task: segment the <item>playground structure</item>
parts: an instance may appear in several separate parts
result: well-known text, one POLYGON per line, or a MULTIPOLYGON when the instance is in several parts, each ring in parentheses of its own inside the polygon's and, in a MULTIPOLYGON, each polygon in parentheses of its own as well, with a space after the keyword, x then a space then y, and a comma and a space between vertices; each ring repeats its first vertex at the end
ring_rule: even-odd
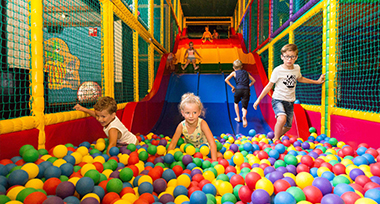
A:
MULTIPOLYGON (((318 132, 352 144, 364 142, 380 148, 380 142, 373 139, 380 127, 380 81, 378 48, 379 44, 379 20, 373 16, 378 14, 379 3, 374 1, 320 1, 238 0, 230 27, 230 38, 202 44, 196 39, 179 39, 186 34, 186 24, 180 0, 167 1, 147 0, 143 1, 107 0, 58 1, 47 0, 43 1, 8 1, 7 7, 1 9, 9 15, 1 17, 8 23, 0 30, 6 38, 1 41, 2 54, 0 125, 0 159, 18 155, 18 149, 25 144, 31 144, 37 148, 50 148, 63 143, 79 144, 84 141, 93 141, 104 136, 101 128, 94 119, 71 109, 77 102, 78 89, 82 83, 89 81, 96 82, 101 88, 101 95, 114 97, 118 103, 118 116, 133 133, 147 134, 151 131, 168 135, 179 118, 168 120, 168 116, 179 117, 176 106, 183 92, 192 91, 200 95, 209 113, 206 117, 215 135, 223 133, 247 134, 250 127, 267 133, 273 127, 274 119, 268 95, 260 105, 260 113, 249 109, 249 127, 245 129, 231 123, 232 95, 223 82, 225 75, 232 70, 232 62, 239 57, 257 81, 250 103, 252 103, 267 82, 273 69, 280 64, 279 56, 281 47, 288 43, 296 43, 300 51, 298 62, 305 77, 314 78, 326 72, 326 83, 322 86, 299 84, 297 88, 297 98, 302 106, 296 106, 296 124, 290 134, 301 136, 311 126, 316 128, 318 132), (167 53, 172 52, 176 54, 179 63, 183 62, 183 53, 189 41, 193 41, 203 58, 200 72, 196 74, 174 74, 165 69, 167 53)), ((93 107, 94 101, 81 102, 85 107, 93 107)))

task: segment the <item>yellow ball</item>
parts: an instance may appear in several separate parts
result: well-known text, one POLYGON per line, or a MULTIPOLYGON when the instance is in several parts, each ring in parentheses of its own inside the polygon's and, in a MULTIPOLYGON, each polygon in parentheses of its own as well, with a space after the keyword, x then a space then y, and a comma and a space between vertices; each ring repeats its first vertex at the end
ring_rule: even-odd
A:
POLYGON ((347 167, 349 165, 353 165, 353 161, 348 159, 344 159, 341 161, 341 165, 342 164, 347 167))
POLYGON ((289 177, 293 179, 295 181, 296 180, 296 176, 294 174, 287 172, 288 173, 284 173, 283 176, 285 177, 289 177))
POLYGON ((301 201, 296 204, 313 204, 311 202, 307 201, 301 201))
POLYGON ((190 145, 186 148, 185 152, 190 155, 191 155, 191 156, 195 154, 196 150, 194 146, 190 145))
POLYGON ((95 165, 91 164, 87 164, 83 165, 83 167, 79 170, 81 171, 81 175, 84 176, 87 171, 92 169, 96 170, 96 169, 95 165))
POLYGON ((167 187, 167 189, 165 191, 166 193, 172 195, 173 197, 173 193, 175 188, 174 186, 169 186, 171 187, 167 187))
POLYGON ((104 174, 108 179, 110 175, 113 171, 111 169, 107 169, 103 171, 102 174, 104 174))
POLYGON ((224 154, 224 159, 228 159, 226 160, 233 158, 231 157, 235 154, 231 151, 226 151, 224 154))
POLYGON ((356 203, 354 204, 377 204, 377 202, 369 198, 360 198, 354 202, 356 203))
POLYGON ((17 186, 9 190, 6 194, 6 196, 7 196, 12 200, 16 200, 16 198, 19 192, 23 190, 24 189, 26 188, 23 186, 17 186))
POLYGON ((80 178, 78 177, 73 177, 68 180, 70 182, 71 182, 75 187, 80 178))
POLYGON ((260 164, 263 164, 264 163, 269 165, 270 167, 271 165, 270 161, 266 159, 262 159, 260 162, 260 164))
POLYGON ((271 181, 265 178, 261 178, 263 179, 258 180, 255 186, 257 190, 258 189, 262 189, 268 192, 269 195, 272 195, 274 191, 274 187, 271 181))
POLYGON ((43 189, 43 185, 44 185, 43 181, 39 179, 32 179, 28 181, 25 185, 26 188, 32 188, 39 189, 43 189))
POLYGON ((178 184, 185 186, 187 189, 190 185, 191 181, 190 177, 185 174, 180 174, 182 175, 178 176, 177 180, 178 184))
POLYGON ((317 171, 317 174, 320 178, 322 174, 327 171, 330 171, 330 169, 326 167, 319 167, 317 171))
POLYGON ((200 153, 204 156, 208 155, 210 152, 210 150, 208 146, 202 146, 200 149, 200 153))
POLYGON ((150 176, 146 175, 144 175, 140 177, 138 181, 138 185, 139 185, 144 182, 149 182, 147 183, 153 184, 153 180, 150 176))
POLYGON ((205 179, 211 182, 215 179, 215 174, 211 171, 206 171, 202 173, 204 174, 203 175, 204 179, 205 179))
POLYGON ((304 172, 300 172, 302 173, 297 174, 296 179, 296 183, 298 187, 302 189, 308 186, 311 186, 314 179, 314 178, 311 174, 304 172))
POLYGON ((28 163, 24 164, 21 168, 23 170, 27 172, 29 177, 29 179, 33 179, 34 178, 38 175, 39 171, 39 167, 36 164, 32 163, 28 163))
POLYGON ((183 202, 190 201, 190 200, 187 196, 183 195, 180 195, 176 197, 174 201, 175 204, 182 204, 183 202))
POLYGON ((167 187, 176 187, 178 183, 177 180, 178 179, 172 179, 167 183, 167 187))
POLYGON ((81 201, 83 201, 85 198, 92 197, 98 200, 99 203, 100 201, 100 199, 98 195, 94 193, 89 193, 84 196, 83 197, 81 201))
POLYGON ((233 193, 233 187, 231 183, 225 181, 221 183, 218 187, 218 191, 221 196, 222 196, 227 193, 233 193))
POLYGON ((235 155, 233 159, 233 161, 236 165, 237 166, 241 167, 240 166, 243 162, 244 164, 244 156, 243 154, 238 152, 239 153, 235 153, 235 155))
POLYGON ((341 141, 337 143, 337 147, 340 148, 341 148, 345 145, 347 145, 343 142, 341 141))
POLYGON ((119 200, 118 200, 112 204, 133 204, 127 200, 129 199, 121 199, 119 200))
POLYGON ((50 155, 48 154, 44 155, 39 159, 45 160, 43 161, 48 161, 46 160, 53 156, 50 155))
POLYGON ((119 162, 125 165, 129 164, 128 163, 129 155, 127 154, 123 154, 119 156, 119 162))
POLYGON ((224 166, 220 165, 222 164, 218 164, 214 166, 214 168, 217 172, 218 175, 223 174, 224 174, 225 170, 224 166))
POLYGON ((131 193, 126 193, 126 194, 122 196, 123 201, 124 200, 128 200, 129 202, 134 203, 138 198, 135 194, 131 193))
POLYGON ((165 147, 161 145, 157 146, 157 154, 161 156, 164 155, 165 155, 166 151, 166 147, 165 147))
POLYGON ((98 162, 102 164, 105 163, 105 158, 102 156, 96 156, 93 161, 94 162, 98 162))
POLYGON ((256 172, 257 173, 262 177, 266 176, 264 174, 264 170, 258 167, 254 167, 256 168, 252 168, 251 171, 252 172, 256 172))
POLYGON ((235 139, 233 137, 229 137, 227 141, 229 141, 231 144, 234 143, 235 139))
POLYGON ((84 156, 88 154, 89 154, 88 149, 87 147, 83 146, 79 147, 78 147, 76 151, 77 152, 78 152, 83 156, 84 156))
POLYGON ((185 148, 184 150, 186 144, 184 142, 182 145, 181 143, 180 150, 183 152, 185 152, 185 148))
POLYGON ((81 153, 77 152, 74 152, 70 155, 73 156, 75 159, 75 164, 79 164, 82 160, 82 156, 83 157, 81 153))
POLYGON ((99 150, 100 152, 104 151, 104 150, 106 146, 104 142, 97 142, 95 146, 95 149, 99 150))
POLYGON ((16 200, 12 200, 6 203, 7 204, 24 204, 21 202, 16 200))
POLYGON ((58 145, 54 147, 53 151, 53 155, 58 158, 62 158, 67 155, 68 150, 66 146, 62 145, 58 145))
POLYGON ((62 164, 67 163, 66 160, 62 159, 57 159, 57 160, 53 162, 53 166, 60 167, 62 164))

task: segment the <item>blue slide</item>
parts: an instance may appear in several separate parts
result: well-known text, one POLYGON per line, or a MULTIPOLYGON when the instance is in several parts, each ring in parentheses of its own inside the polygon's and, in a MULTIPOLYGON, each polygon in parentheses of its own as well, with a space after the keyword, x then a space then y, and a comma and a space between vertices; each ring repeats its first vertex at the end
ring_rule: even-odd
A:
MULTIPOLYGON (((199 96, 204 106, 205 112, 205 120, 208 124, 214 136, 219 136, 223 133, 250 135, 248 133, 250 129, 255 129, 257 133, 268 133, 271 129, 261 114, 261 111, 255 111, 252 106, 256 99, 256 94, 253 86, 251 89, 251 96, 247 115, 248 127, 244 128, 242 124, 235 121, 234 119, 236 116, 234 109, 234 95, 231 91, 231 88, 223 80, 228 76, 224 73, 216 74, 201 74, 172 74, 170 80, 165 100, 165 103, 159 119, 151 131, 156 134, 161 134, 171 137, 174 133, 177 126, 183 120, 183 118, 179 111, 178 106, 184 93, 191 92, 199 96)), ((231 78, 230 82, 234 85, 235 81, 231 78)), ((241 102, 240 105, 240 113, 241 111, 241 102)))

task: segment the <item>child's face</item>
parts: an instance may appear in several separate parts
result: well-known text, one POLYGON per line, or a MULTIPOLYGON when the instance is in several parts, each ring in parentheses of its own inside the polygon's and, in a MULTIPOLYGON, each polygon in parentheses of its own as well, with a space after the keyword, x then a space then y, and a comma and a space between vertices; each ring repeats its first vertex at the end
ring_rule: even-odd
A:
POLYGON ((186 103, 181 111, 182 115, 185 119, 187 123, 192 124, 196 123, 198 120, 199 115, 200 117, 201 111, 198 105, 194 103, 186 103))
POLYGON ((112 122, 116 115, 116 113, 112 113, 111 115, 107 109, 106 110, 102 110, 102 111, 95 110, 95 115, 96 119, 103 127, 107 127, 108 126, 110 122, 112 122))
POLYGON ((205 31, 208 31, 210 29, 207 27, 205 27, 205 31))
POLYGON ((189 46, 192 50, 193 47, 193 43, 190 43, 189 46))
POLYGON ((293 66, 293 65, 297 59, 298 57, 294 51, 287 51, 281 55, 281 59, 282 59, 286 67, 287 66, 293 66))

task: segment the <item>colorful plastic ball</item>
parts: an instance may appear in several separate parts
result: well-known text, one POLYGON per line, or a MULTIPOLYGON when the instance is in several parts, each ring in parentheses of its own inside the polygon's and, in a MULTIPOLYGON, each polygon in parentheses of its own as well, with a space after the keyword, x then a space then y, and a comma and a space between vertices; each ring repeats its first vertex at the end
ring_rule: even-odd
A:
POLYGON ((351 192, 355 192, 354 188, 353 188, 349 185, 345 183, 341 183, 337 185, 336 185, 334 189, 334 194, 339 195, 337 196, 341 196, 343 193, 351 191, 351 192))
MULTIPOLYGON (((169 204, 170 202, 174 202, 174 197, 170 194, 164 194, 159 198, 159 202, 163 203, 164 204, 169 204)), ((191 203, 191 198, 190 201, 191 203)))
POLYGON ((23 170, 19 169, 10 173, 8 177, 8 182, 10 186, 19 185, 24 186, 27 182, 29 178, 29 176, 27 172, 23 170))
POLYGON ((263 179, 258 180, 255 186, 255 189, 262 189, 268 192, 269 195, 272 195, 274 191, 274 187, 271 181, 265 178, 261 178, 263 179))
POLYGON ((291 186, 288 181, 281 179, 279 180, 278 180, 273 184, 274 186, 274 193, 276 194, 280 192, 285 191, 289 188, 291 187, 291 186))
POLYGON ((270 131, 272 132, 268 132, 267 134, 267 138, 272 139, 273 139, 275 135, 274 136, 274 132, 270 131))
POLYGON ((18 194, 17 193, 16 200, 23 202, 27 196, 34 192, 38 191, 37 190, 33 188, 26 188, 22 189, 18 194))
POLYGON ((212 184, 210 183, 205 184, 202 188, 202 191, 206 194, 213 194, 211 195, 216 196, 217 191, 216 187, 212 184))
POLYGON ((318 177, 317 179, 316 177, 312 183, 312 186, 314 186, 318 188, 324 196, 325 195, 331 193, 332 193, 332 186, 330 182, 327 178, 322 177, 318 177))
POLYGON ((290 193, 286 192, 285 193, 284 191, 279 193, 275 196, 274 201, 274 203, 277 204, 296 204, 296 201, 294 197, 290 193))
POLYGON ((223 195, 221 199, 221 203, 236 203, 237 201, 237 199, 235 195, 231 193, 227 193, 223 195))
POLYGON ((303 191, 301 191, 303 190, 297 187, 291 187, 289 188, 285 191, 289 193, 295 198, 296 202, 299 202, 303 200, 306 200, 306 197, 303 191))
POLYGON ((123 184, 121 180, 117 178, 116 178, 109 180, 106 186, 107 192, 114 192, 119 194, 123 188, 123 184))
POLYGON ((117 156, 119 153, 119 148, 117 147, 111 147, 109 150, 109 155, 110 153, 111 157, 113 156, 117 156))
POLYGON ((22 155, 23 160, 26 162, 33 162, 37 161, 38 157, 39 159, 39 155, 38 151, 33 148, 32 148, 25 150, 22 155))
POLYGON ((53 178, 59 178, 61 175, 61 169, 58 167, 54 166, 50 166, 46 168, 44 172, 44 176, 46 179, 53 178))
POLYGON ((376 188, 374 189, 370 189, 366 191, 364 196, 367 198, 369 198, 377 202, 378 203, 380 203, 380 189, 376 189, 376 188))
POLYGON ((62 145, 58 145, 54 147, 53 151, 53 155, 58 158, 62 158, 67 155, 68 150, 66 146, 62 145))
POLYGON ((341 195, 341 197, 345 203, 346 204, 355 204, 356 200, 358 200, 360 197, 361 199, 360 195, 357 194, 357 193, 349 191, 350 192, 345 192, 345 193, 341 195))
POLYGON ((92 197, 85 197, 88 195, 90 194, 88 194, 82 198, 81 203, 82 204, 99 204, 99 202, 96 198, 92 197))
POLYGON ((321 201, 321 204, 345 204, 345 203, 341 197, 337 195, 333 194, 328 194, 324 196, 321 201))
POLYGON ((241 201, 245 203, 247 203, 251 202, 251 196, 253 191, 247 186, 243 185, 238 191, 238 195, 241 201))
MULTIPOLYGON (((138 192, 140 195, 146 193, 152 194, 153 192, 153 185, 151 183, 147 182, 145 182, 141 183, 138 187, 138 192)), ((106 186, 108 187, 108 185, 106 186)), ((108 192, 108 188, 107 189, 108 192)))
POLYGON ((304 172, 300 172, 302 173, 297 174, 296 178, 296 182, 297 186, 301 188, 302 189, 306 187, 307 186, 313 185, 312 184, 312 183, 314 179, 314 178, 311 174, 304 172))
POLYGON ((176 198, 181 195, 186 195, 187 197, 188 193, 188 190, 185 186, 181 185, 179 185, 175 187, 173 193, 174 198, 176 198))
POLYGON ((79 195, 83 196, 88 193, 91 193, 93 191, 94 187, 94 182, 91 178, 87 177, 81 177, 76 184, 76 191, 77 191, 79 195))
POLYGON ((166 169, 162 174, 162 178, 166 180, 166 182, 168 182, 172 179, 176 179, 176 176, 173 170, 171 169, 166 169))
POLYGON ((271 198, 270 197, 270 196, 267 191, 266 191, 262 189, 257 189, 256 191, 255 189, 251 195, 251 203, 254 204, 265 204, 270 203, 271 198))
POLYGON ((36 204, 43 203, 47 198, 46 194, 42 193, 44 192, 37 191, 35 192, 34 192, 30 194, 24 199, 23 203, 26 204, 36 204))
POLYGON ((127 182, 131 180, 133 177, 133 172, 130 168, 126 167, 127 168, 123 168, 120 172, 119 176, 120 178, 123 182, 127 182))
POLYGON ((69 196, 73 196, 75 192, 75 188, 74 184, 68 181, 64 181, 64 182, 59 183, 56 189, 56 194, 57 196, 62 198, 63 199, 69 196))
POLYGON ((190 197, 190 204, 207 204, 207 198, 205 193, 201 191, 196 191, 192 193, 190 197))
POLYGON ((356 200, 355 204, 379 204, 377 202, 369 198, 361 198, 357 200, 356 200))
POLYGON ((253 136, 252 137, 256 135, 256 130, 254 129, 250 129, 248 133, 249 133, 249 136, 253 136))
POLYGON ((311 202, 314 203, 320 203, 323 196, 322 192, 316 187, 314 186, 308 186, 304 188, 303 191, 306 197, 306 200, 311 202))

